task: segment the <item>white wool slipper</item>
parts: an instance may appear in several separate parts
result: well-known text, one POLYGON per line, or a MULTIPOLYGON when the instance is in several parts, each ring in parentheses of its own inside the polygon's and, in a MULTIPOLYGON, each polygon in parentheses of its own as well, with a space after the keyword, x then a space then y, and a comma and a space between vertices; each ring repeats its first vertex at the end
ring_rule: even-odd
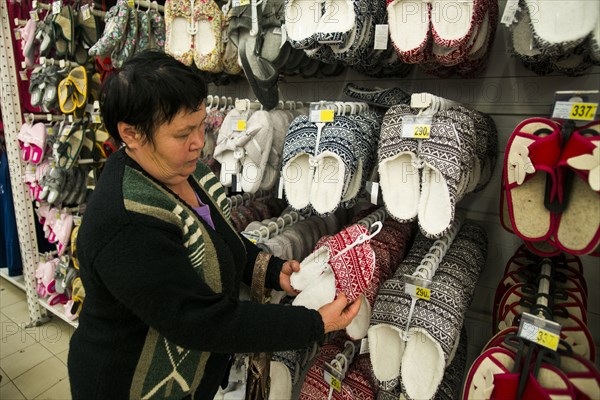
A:
POLYGON ((395 0, 387 5, 389 31, 390 29, 390 38, 395 48, 399 58, 406 63, 418 63, 424 61, 426 57, 425 51, 430 34, 430 5, 425 1, 395 0))
POLYGON ((598 20, 600 11, 596 1, 574 0, 567 2, 561 2, 538 0, 526 0, 525 2, 531 18, 531 26, 534 37, 543 52, 559 52, 565 55, 586 39, 594 29, 598 20))
POLYGON ((298 306, 303 306, 312 309, 317 310, 324 305, 332 302, 335 298, 336 291, 335 282, 335 277, 333 272, 323 274, 311 285, 297 295, 291 305, 298 306))
POLYGON ((346 332, 351 339, 355 340, 359 340, 367 336, 371 314, 371 307, 369 302, 366 298, 364 294, 361 295, 362 300, 360 309, 358 314, 346 328, 346 332))
POLYGON ((301 115, 295 119, 290 126, 284 142, 282 176, 284 187, 285 195, 288 202, 294 209, 301 210, 310 205, 310 188, 312 184, 314 170, 311 165, 315 151, 317 134, 317 128, 315 124, 310 122, 307 115, 301 115))
POLYGON ((310 202, 315 211, 320 214, 327 214, 334 211, 338 206, 341 200, 345 185, 345 179, 346 169, 343 161, 340 156, 331 151, 323 151, 313 159, 316 164, 314 175, 315 180, 311 186, 310 191, 310 202))
POLYGON ((292 395, 292 383, 290 371, 283 363, 276 361, 270 361, 270 381, 269 400, 291 399, 292 395))
POLYGON ((368 330, 368 336, 370 357, 375 377, 380 381, 389 381, 400 376, 400 371, 403 355, 405 351, 405 343, 402 339, 403 331, 396 326, 385 324, 372 325, 368 330))
POLYGON ((273 139, 273 127, 269 112, 260 110, 252 114, 247 123, 247 129, 244 135, 249 135, 251 138, 244 147, 245 156, 242 163, 242 168, 241 183, 242 191, 249 193, 255 193, 258 191, 264 175, 266 165, 268 160, 273 139))
POLYGON ((410 398, 417 399, 429 399, 433 397, 443 378, 445 367, 445 362, 442 349, 439 343, 431 337, 428 332, 419 328, 409 328, 410 337, 406 345, 402 359, 401 380, 406 392, 410 398), (427 368, 419 368, 423 365, 427 365, 427 368))
POLYGON ((290 123, 288 120, 286 111, 280 110, 271 110, 269 113, 271 117, 271 121, 273 126, 272 143, 260 186, 260 190, 269 190, 273 188, 280 176, 279 174, 281 167, 281 160, 284 144, 285 137, 290 123))
POLYGON ((290 277, 290 284, 295 290, 302 291, 304 290, 317 281, 325 271, 332 272, 327 262, 329 259, 329 248, 326 246, 321 246, 302 261, 300 265, 300 271, 292 273, 290 277))

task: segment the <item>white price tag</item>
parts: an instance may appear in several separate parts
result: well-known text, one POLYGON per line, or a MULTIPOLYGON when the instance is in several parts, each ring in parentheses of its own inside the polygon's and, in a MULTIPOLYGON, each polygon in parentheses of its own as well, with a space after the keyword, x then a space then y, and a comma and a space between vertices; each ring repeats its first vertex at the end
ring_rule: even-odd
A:
POLYGON ((377 182, 367 182, 367 192, 370 193, 370 198, 371 204, 378 205, 379 199, 379 183, 377 182))
POLYGON ((36 9, 34 8, 35 9, 29 12, 30 16, 30 18, 36 22, 40 21, 39 20, 38 14, 36 9))
POLYGON ((19 73, 20 79, 23 81, 27 81, 28 79, 27 72, 24 70, 20 70, 19 73))
POLYGON ((13 32, 14 34, 15 39, 17 40, 21 40, 22 36, 21 37, 21 32, 20 28, 15 28, 13 32))
POLYGON ((242 232, 242 235, 246 237, 248 240, 254 244, 258 243, 259 241, 259 236, 253 234, 249 232, 242 232))
POLYGON ((242 184, 241 173, 238 173, 232 176, 232 187, 233 187, 235 192, 242 192, 242 184))
POLYGON ((361 345, 359 354, 363 355, 361 354, 369 353, 369 349, 368 338, 363 338, 361 341, 361 345))
POLYGON ((284 182, 283 178, 280 178, 278 183, 277 198, 282 199, 283 199, 283 196, 284 182))
POLYGON ((505 7, 501 20, 501 23, 508 27, 513 24, 516 20, 516 14, 519 9, 518 0, 508 0, 505 7))
POLYGON ((101 117, 99 113, 93 112, 95 113, 91 113, 91 115, 92 123, 96 124, 100 124, 102 122, 101 117))
POLYGON ((82 14, 83 20, 86 21, 92 18, 90 7, 87 3, 86 5, 83 5, 80 10, 82 14))
POLYGON ((61 9, 62 5, 60 0, 59 0, 52 2, 52 13, 53 15, 57 15, 61 13, 61 9))
POLYGON ((325 123, 334 121, 334 117, 335 115, 334 110, 330 109, 323 109, 321 110, 311 110, 310 113, 310 121, 314 123, 321 122, 325 122, 325 123))
POLYGON ((375 28, 375 32, 374 47, 375 50, 385 50, 388 48, 389 28, 389 24, 377 24, 375 28))

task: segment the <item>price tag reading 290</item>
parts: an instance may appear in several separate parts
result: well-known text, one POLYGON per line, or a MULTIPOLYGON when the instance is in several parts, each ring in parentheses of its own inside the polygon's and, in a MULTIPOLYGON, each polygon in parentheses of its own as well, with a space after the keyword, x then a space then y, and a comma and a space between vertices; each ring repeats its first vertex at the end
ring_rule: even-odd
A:
POLYGON ((429 125, 414 125, 414 130, 413 132, 414 138, 427 139, 430 137, 430 130, 431 126, 429 125))
POLYGON ((405 293, 406 293, 412 296, 428 301, 430 301, 430 297, 431 293, 430 289, 423 287, 411 284, 412 283, 406 283, 405 286, 405 293))

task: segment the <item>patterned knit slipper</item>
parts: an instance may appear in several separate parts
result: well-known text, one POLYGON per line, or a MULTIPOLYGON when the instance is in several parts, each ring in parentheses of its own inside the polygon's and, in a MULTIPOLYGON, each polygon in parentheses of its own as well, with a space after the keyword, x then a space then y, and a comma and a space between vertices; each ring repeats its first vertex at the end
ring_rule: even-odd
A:
POLYGON ((459 399, 462 388, 463 380, 463 376, 466 370, 467 352, 468 343, 466 326, 463 325, 457 350, 455 356, 449 366, 446 368, 442 382, 439 387, 437 393, 435 394, 435 398, 441 400, 448 400, 459 399))
POLYGON ((354 28, 357 20, 364 18, 364 14, 361 14, 359 8, 360 0, 325 0, 323 4, 323 9, 324 13, 320 19, 317 28, 316 39, 318 43, 327 45, 332 44, 337 44, 345 42, 351 32, 354 28))
POLYGON ((306 209, 310 203, 310 190, 313 179, 314 170, 312 166, 314 155, 316 150, 317 128, 315 124, 310 122, 308 116, 304 115, 298 117, 292 121, 285 139, 282 160, 283 167, 282 174, 286 199, 293 208, 300 210, 306 209))
POLYGON ((537 0, 524 0, 531 17, 531 29, 535 42, 541 49, 544 54, 553 55, 559 55, 568 53, 585 40, 595 28, 600 12, 594 3, 582 1, 572 4, 556 3, 537 0), (560 26, 568 26, 572 28, 566 31, 560 26), (558 25, 557 16, 560 15, 560 25, 558 25))
POLYGON ((344 94, 349 97, 359 101, 363 101, 374 106, 388 109, 393 106, 403 104, 410 104, 410 94, 397 87, 386 89, 365 88, 349 82, 344 88, 344 94))
POLYGON ((332 123, 328 123, 322 128, 317 154, 314 159, 314 179, 310 188, 310 202, 315 212, 321 215, 326 215, 336 210, 339 206, 344 196, 351 198, 353 194, 357 193, 360 185, 360 179, 354 179, 356 174, 362 173, 359 168, 356 134, 359 130, 354 122, 343 116, 337 116, 332 123))
POLYGON ((417 154, 418 144, 416 139, 402 138, 402 120, 404 116, 417 114, 406 105, 398 105, 390 108, 386 113, 383 119, 378 154, 378 169, 382 194, 386 208, 393 218, 402 222, 406 222, 415 219, 417 215, 420 191, 420 173, 417 154))
POLYGON ((453 19, 449 14, 453 12, 449 10, 448 3, 437 1, 432 3, 431 12, 436 17, 431 19, 433 42, 439 46, 447 48, 457 48, 466 46, 481 25, 487 8, 487 1, 483 0, 474 0, 469 2, 453 3, 456 8, 455 12, 457 17, 453 19))
POLYGON ((411 7, 407 6, 408 0, 388 0, 387 5, 388 20, 390 31, 390 35, 391 41, 399 57, 403 62, 414 64, 425 61, 428 53, 427 49, 431 36, 430 27, 431 4, 426 2, 408 3, 416 8, 415 12, 406 12, 411 7))
MULTIPOLYGON (((421 181, 421 191, 418 206, 418 220, 422 233, 431 238, 437 238, 443 236, 451 226, 454 217, 456 200, 460 199, 461 180, 465 184, 463 162, 468 154, 473 150, 472 143, 467 150, 460 144, 463 136, 459 134, 461 125, 453 121, 455 116, 445 111, 440 111, 434 116, 431 128, 430 139, 423 141, 419 154, 424 163, 421 181), (463 151, 467 152, 463 158, 463 151)), ((466 131, 471 131, 472 127, 468 127, 466 131)))

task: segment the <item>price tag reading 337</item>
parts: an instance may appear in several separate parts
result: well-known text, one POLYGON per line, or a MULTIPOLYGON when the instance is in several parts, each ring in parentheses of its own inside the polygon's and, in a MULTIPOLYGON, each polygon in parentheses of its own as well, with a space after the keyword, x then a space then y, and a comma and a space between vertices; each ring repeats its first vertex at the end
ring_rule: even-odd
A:
POLYGON ((560 339, 560 331, 561 327, 558 323, 540 318, 528 313, 524 313, 519 327, 518 336, 526 339, 532 342, 550 349, 556 352, 560 339))
POLYGON ((556 101, 552 115, 553 118, 573 120, 591 121, 594 120, 598 107, 598 103, 582 102, 556 101))

